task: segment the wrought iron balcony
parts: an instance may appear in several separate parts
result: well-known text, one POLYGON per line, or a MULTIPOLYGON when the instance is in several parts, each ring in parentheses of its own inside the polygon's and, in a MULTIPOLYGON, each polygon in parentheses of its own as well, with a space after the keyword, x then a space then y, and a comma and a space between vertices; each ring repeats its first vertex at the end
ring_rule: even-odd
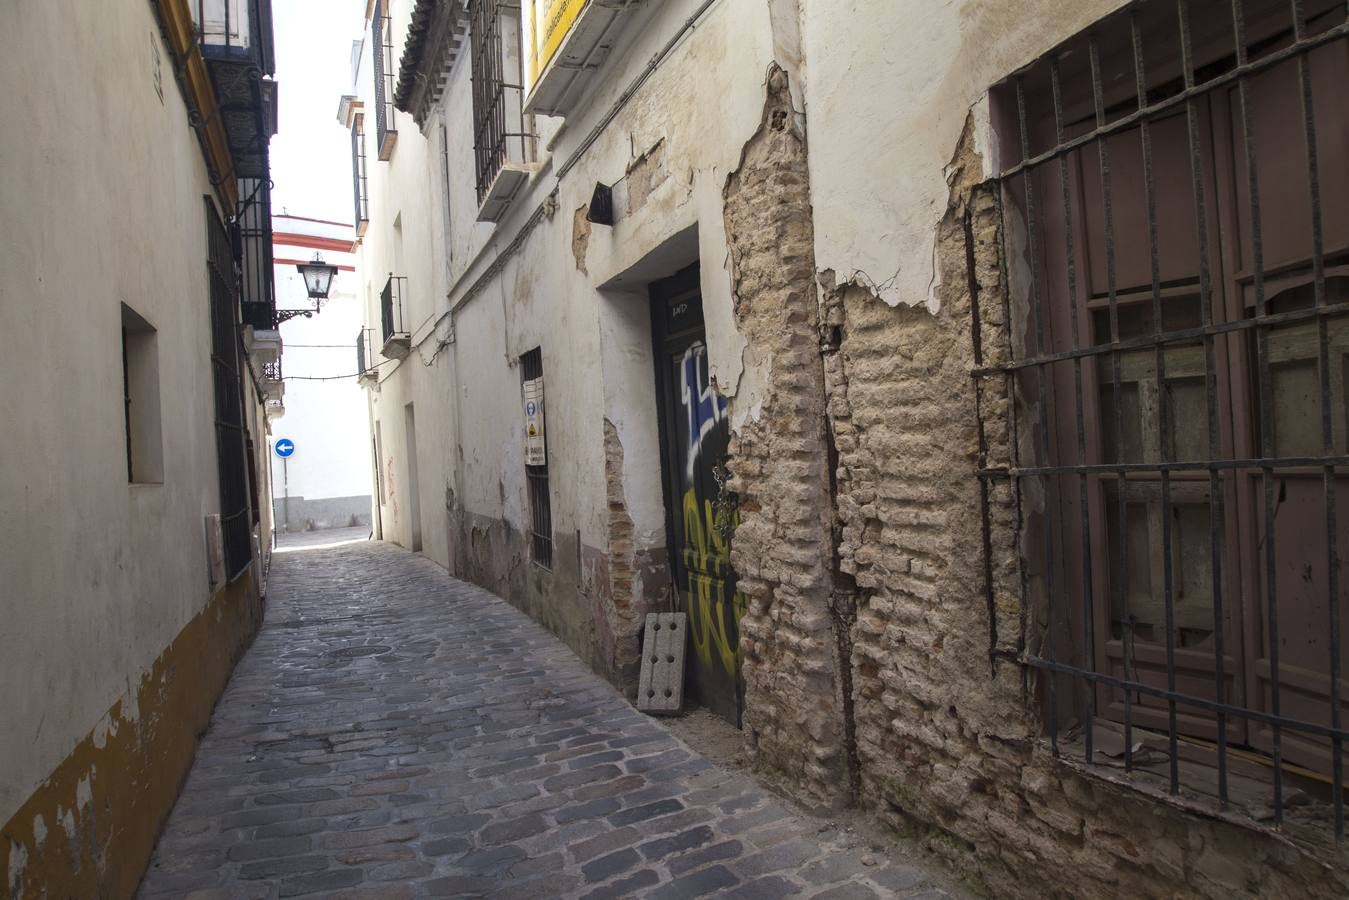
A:
POLYGON ((472 21, 470 26, 476 189, 479 206, 478 221, 498 222, 528 181, 538 155, 532 115, 527 117, 523 110, 523 80, 520 55, 518 8, 507 5, 505 0, 487 0, 473 4, 470 10, 472 21))
POLYGON ((403 321, 402 299, 406 288, 406 277, 391 275, 381 293, 381 313, 383 344, 381 351, 385 357, 396 359, 406 358, 410 350, 410 338, 403 321))
POLYGON ((384 0, 377 0, 371 21, 372 37, 372 55, 374 66, 375 111, 378 152, 378 159, 386 161, 390 159, 397 140, 394 103, 396 87, 395 61, 393 51, 392 19, 388 16, 384 0))
POLYGON ((378 372, 377 365, 373 359, 373 347, 369 336, 372 334, 372 329, 364 328, 358 332, 356 341, 358 384, 367 385, 372 384, 377 380, 378 372))
POLYGON ((201 52, 209 68, 236 175, 240 179, 268 179, 267 143, 277 129, 276 83, 272 78, 275 72, 271 0, 195 0, 192 5, 201 52))

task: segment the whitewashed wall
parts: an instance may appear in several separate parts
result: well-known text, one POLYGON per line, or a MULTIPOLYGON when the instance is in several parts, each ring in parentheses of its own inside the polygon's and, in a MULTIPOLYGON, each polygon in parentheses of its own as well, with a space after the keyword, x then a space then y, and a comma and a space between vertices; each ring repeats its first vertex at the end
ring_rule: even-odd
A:
POLYGON ((8 226, 0 246, 0 365, 7 387, 0 395, 0 418, 10 424, 0 442, 0 680, 0 820, 4 822, 119 699, 133 720, 140 677, 209 599, 204 517, 219 510, 203 197, 213 191, 149 3, 102 4, 96 17, 76 0, 53 1, 10 6, 0 41, 0 121, 0 219, 8 226), (121 303, 130 305, 157 329, 164 470, 163 484, 128 484, 124 440, 121 303))

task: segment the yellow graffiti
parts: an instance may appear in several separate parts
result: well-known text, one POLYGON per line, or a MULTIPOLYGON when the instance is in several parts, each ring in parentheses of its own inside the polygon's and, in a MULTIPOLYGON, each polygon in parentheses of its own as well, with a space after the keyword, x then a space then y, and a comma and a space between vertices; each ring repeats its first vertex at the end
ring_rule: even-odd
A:
POLYGON ((728 543, 716 526, 711 502, 704 499, 701 510, 694 489, 689 489, 683 496, 684 567, 688 577, 687 607, 694 650, 701 662, 710 668, 716 660, 727 673, 734 675, 739 672, 738 624, 747 606, 747 597, 737 590, 731 598, 732 625, 728 631, 725 613, 727 580, 731 578, 728 543))

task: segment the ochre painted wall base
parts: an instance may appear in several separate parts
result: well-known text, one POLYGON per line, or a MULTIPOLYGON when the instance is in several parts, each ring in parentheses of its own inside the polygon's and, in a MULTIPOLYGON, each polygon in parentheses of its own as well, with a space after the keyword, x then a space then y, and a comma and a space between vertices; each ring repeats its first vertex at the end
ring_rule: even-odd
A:
POLYGON ((234 666, 260 627, 263 605, 251 572, 212 596, 210 603, 182 631, 141 678, 135 701, 136 714, 128 715, 128 697, 118 701, 0 831, 0 897, 77 897, 128 898, 133 896, 151 856, 159 831, 171 810, 193 759, 197 738, 204 730, 234 666))

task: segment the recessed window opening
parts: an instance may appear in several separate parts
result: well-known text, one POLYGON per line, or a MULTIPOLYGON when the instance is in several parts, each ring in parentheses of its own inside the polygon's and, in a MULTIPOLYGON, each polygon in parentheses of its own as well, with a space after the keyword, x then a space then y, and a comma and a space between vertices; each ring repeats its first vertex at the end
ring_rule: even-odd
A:
POLYGON ((374 82, 377 145, 379 159, 385 161, 390 159, 397 140, 395 101, 396 76, 395 69, 397 64, 394 52, 392 16, 390 8, 392 0, 375 0, 371 22, 371 41, 374 82))
MULTIPOLYGON (((1346 687, 1343 676, 1349 548, 1349 203, 1349 114, 1341 93, 1349 78, 1349 31, 1343 2, 1269 0, 1189 0, 1180 4, 1135 2, 995 88, 990 98, 1002 169, 998 182, 1008 285, 1000 317, 982 302, 975 307, 981 428, 1007 442, 985 453, 985 494, 1019 509, 1020 584, 1029 610, 1016 659, 1037 673, 1046 735, 1057 754, 1155 779, 1174 795, 1184 788, 1274 822, 1332 828, 1342 838, 1346 687), (990 396, 1015 397, 1008 420, 992 420, 990 396)), ((993 501, 985 501, 985 538, 994 540, 993 501)))
POLYGON ((550 487, 543 419, 543 368, 541 348, 535 348, 520 357, 523 399, 526 416, 526 429, 535 428, 535 433, 526 435, 527 442, 536 443, 537 456, 532 457, 527 447, 526 478, 530 509, 531 559, 544 568, 551 568, 553 550, 550 487), (535 412, 530 410, 530 403, 536 404, 535 412))
POLYGON ((163 483, 163 459, 157 331, 144 317, 125 304, 121 304, 121 317, 123 392, 127 470, 128 481, 134 483, 163 483))
POLYGON ((507 161, 527 163, 535 161, 537 138, 534 133, 533 117, 524 114, 519 4, 501 0, 475 0, 470 10, 470 26, 475 163, 475 171, 478 201, 482 202, 496 177, 507 161))
POLYGON ((236 314, 239 301, 239 270, 235 263, 229 234, 209 196, 204 201, 207 223, 209 302, 212 340, 210 362, 213 373, 215 426, 220 499, 220 513, 227 579, 232 582, 245 574, 252 560, 252 540, 246 446, 248 434, 243 409, 243 389, 236 314))

